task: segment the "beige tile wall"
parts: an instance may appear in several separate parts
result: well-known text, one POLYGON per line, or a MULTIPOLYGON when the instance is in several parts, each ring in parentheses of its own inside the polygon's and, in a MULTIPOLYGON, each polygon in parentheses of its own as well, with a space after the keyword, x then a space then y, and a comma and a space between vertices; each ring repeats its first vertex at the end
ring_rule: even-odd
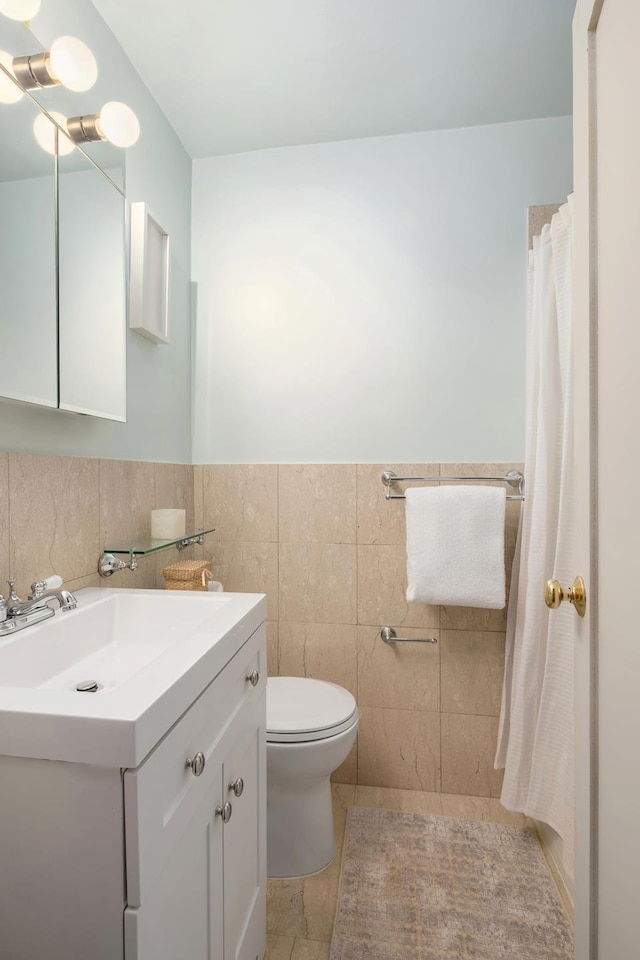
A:
MULTIPOLYGON (((316 677, 339 683, 356 695, 362 716, 358 740, 349 758, 336 773, 337 780, 365 785, 490 797, 499 796, 502 777, 493 770, 504 660, 505 612, 408 604, 405 599, 405 535, 403 502, 386 501, 379 474, 387 467, 400 475, 454 476, 503 474, 515 464, 243 465, 196 466, 0 453, 0 579, 16 578, 19 594, 26 595, 31 581, 57 571, 73 590, 90 585, 133 587, 162 587, 162 568, 188 552, 167 551, 140 561, 140 569, 100 580, 95 571, 100 552, 109 541, 143 539, 149 535, 151 509, 170 506, 186 508, 188 526, 212 525, 217 531, 198 552, 212 561, 212 569, 228 590, 266 592, 268 599, 269 671, 274 674, 316 677), (386 623, 408 636, 436 635, 440 644, 385 646, 378 635, 386 623)), ((519 506, 512 502, 507 509, 508 570, 513 556, 519 506)))
POLYGON ((152 587, 163 585, 161 569, 178 557, 177 551, 165 551, 160 555, 141 559, 137 572, 125 571, 105 580, 97 575, 97 562, 104 546, 147 538, 150 532, 151 509, 170 506, 187 509, 187 525, 193 525, 194 511, 193 466, 7 453, 0 453, 0 580, 15 579, 20 596, 26 596, 30 585, 36 579, 58 572, 71 590, 87 586, 152 587))
MULTIPOLYGON (((503 672, 505 612, 410 604, 405 600, 406 576, 404 504, 385 500, 380 473, 391 468, 399 475, 452 476, 499 476, 520 464, 387 464, 367 465, 211 465, 194 467, 196 522, 216 527, 216 533, 203 550, 227 590, 258 590, 268 595, 270 673, 314 677, 336 682, 355 693, 362 716, 357 744, 335 779, 364 785, 491 797, 499 796, 502 776, 493 770, 503 672), (391 625, 407 636, 437 636, 440 644, 385 646, 378 636, 382 625, 391 625)), ((507 504, 507 566, 510 573, 520 507, 516 502, 507 504)))

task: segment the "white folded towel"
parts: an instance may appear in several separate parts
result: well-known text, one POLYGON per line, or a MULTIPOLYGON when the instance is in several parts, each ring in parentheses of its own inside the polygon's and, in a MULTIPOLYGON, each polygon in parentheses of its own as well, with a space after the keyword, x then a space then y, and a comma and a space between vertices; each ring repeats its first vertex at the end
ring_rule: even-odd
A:
POLYGON ((505 564, 504 559, 505 489, 485 486, 442 486, 408 489, 406 495, 408 601, 501 610, 505 605, 505 564))

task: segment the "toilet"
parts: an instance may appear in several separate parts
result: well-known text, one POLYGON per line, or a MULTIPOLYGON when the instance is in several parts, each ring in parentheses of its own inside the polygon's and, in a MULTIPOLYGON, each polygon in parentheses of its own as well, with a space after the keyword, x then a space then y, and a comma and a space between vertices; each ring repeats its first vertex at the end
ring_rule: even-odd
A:
POLYGON ((270 877, 302 877, 318 872, 330 864, 335 854, 330 774, 347 758, 356 738, 359 714, 355 699, 347 690, 333 683, 306 678, 270 677, 267 682, 267 872, 270 877))

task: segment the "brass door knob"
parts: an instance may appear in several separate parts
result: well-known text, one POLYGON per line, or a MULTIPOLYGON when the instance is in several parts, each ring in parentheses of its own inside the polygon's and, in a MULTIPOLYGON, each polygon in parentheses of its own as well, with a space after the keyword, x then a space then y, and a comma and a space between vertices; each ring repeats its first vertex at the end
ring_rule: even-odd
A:
POLYGON ((582 577, 579 576, 575 578, 572 586, 566 591, 558 581, 553 579, 548 581, 545 586, 545 603, 551 609, 557 609, 563 601, 568 600, 575 608, 579 616, 584 617, 586 610, 586 589, 584 581, 582 577))

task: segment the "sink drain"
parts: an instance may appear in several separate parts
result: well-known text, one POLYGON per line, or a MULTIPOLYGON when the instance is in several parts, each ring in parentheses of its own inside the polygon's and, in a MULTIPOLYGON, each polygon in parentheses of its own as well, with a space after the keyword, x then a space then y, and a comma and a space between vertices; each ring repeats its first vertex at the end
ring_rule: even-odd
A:
POLYGON ((86 681, 82 681, 76 685, 76 692, 89 692, 93 693, 98 692, 101 688, 101 684, 94 680, 90 680, 86 681))

